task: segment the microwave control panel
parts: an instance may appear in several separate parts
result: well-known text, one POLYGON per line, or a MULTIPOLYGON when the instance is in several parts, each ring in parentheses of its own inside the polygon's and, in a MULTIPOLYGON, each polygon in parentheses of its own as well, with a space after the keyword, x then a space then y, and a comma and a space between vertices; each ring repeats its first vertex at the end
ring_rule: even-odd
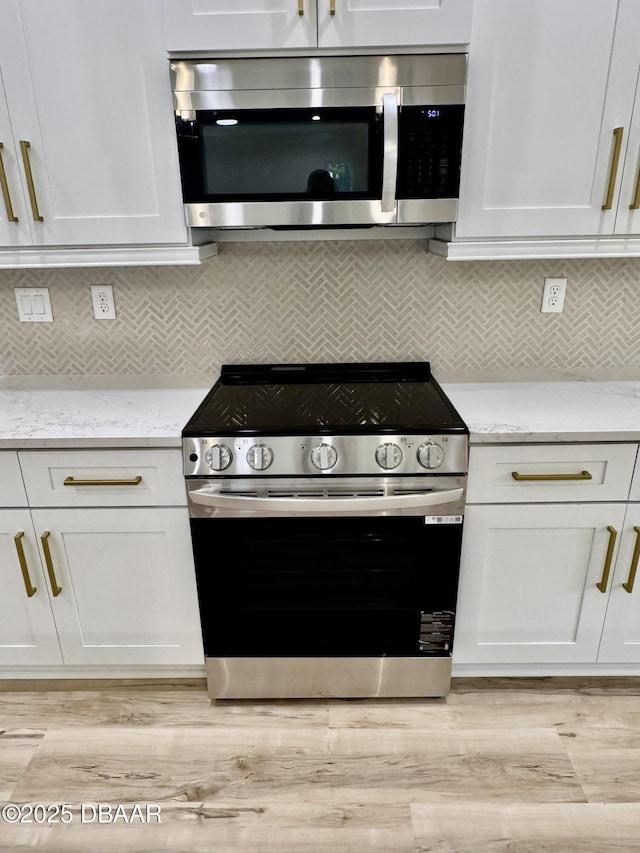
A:
POLYGON ((399 163, 397 197, 406 199, 425 198, 457 198, 460 178, 460 166, 464 105, 434 105, 430 106, 401 106, 399 120, 399 163))

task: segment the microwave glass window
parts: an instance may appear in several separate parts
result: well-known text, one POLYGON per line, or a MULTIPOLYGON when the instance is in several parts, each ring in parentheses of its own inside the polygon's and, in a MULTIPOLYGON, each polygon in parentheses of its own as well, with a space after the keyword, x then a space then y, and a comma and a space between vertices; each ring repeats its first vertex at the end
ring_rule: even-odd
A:
POLYGON ((382 167, 381 117, 374 108, 336 109, 303 110, 211 112, 198 114, 197 129, 190 137, 191 145, 197 141, 200 151, 201 174, 194 177, 199 186, 194 191, 206 200, 243 200, 361 198, 375 198, 380 192, 382 167))

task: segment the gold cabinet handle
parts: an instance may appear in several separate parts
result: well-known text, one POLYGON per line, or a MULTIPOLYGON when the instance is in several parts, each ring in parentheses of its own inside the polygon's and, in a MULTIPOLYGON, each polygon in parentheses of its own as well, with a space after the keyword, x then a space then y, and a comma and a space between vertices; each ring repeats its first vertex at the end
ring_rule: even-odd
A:
POLYGON ((0 186, 2 193, 7 214, 8 221, 15 222, 19 221, 18 217, 15 214, 12 205, 7 178, 3 163, 2 152, 4 146, 2 142, 0 142, 0 186))
POLYGON ((139 475, 129 479, 76 479, 72 476, 68 476, 63 482, 63 486, 136 486, 140 484, 143 476, 139 475))
POLYGON ((605 593, 606 591, 608 582, 617 535, 617 531, 611 526, 607 526, 607 530, 609 533, 609 541, 606 554, 601 581, 596 585, 600 592, 605 593))
POLYGON ((616 179, 620 155, 623 136, 623 127, 618 127, 613 130, 614 140, 614 147, 606 198, 605 202, 602 206, 602 210, 610 210, 612 206, 616 179))
POLYGON ((638 171, 635 189, 634 198, 632 202, 629 207, 630 210, 635 210, 640 209, 640 162, 639 164, 638 171))
POLYGON ((636 542, 631 561, 629 575, 627 581, 622 584, 622 586, 627 593, 632 594, 640 556, 640 527, 634 525, 634 530, 636 534, 636 542))
POLYGON ((586 469, 581 472, 576 474, 521 474, 516 471, 512 471, 512 478, 517 481, 582 481, 591 480, 592 476, 586 469))
POLYGON ((25 140, 20 140, 20 144, 24 167, 32 211, 34 221, 40 222, 45 221, 39 211, 35 189, 34 181, 31 167, 29 151, 31 146, 29 142, 25 140))
POLYGON ((336 12, 336 0, 330 0, 330 14, 331 16, 335 16, 336 12))
POLYGON ((15 545, 26 591, 27 597, 31 598, 37 592, 37 588, 32 585, 23 545, 22 540, 25 534, 21 530, 14 538, 15 545))
POLYGON ((304 14, 304 0, 298 0, 298 12, 299 16, 303 16, 304 14))
POLYGON ((50 531, 45 531, 41 537, 42 546, 43 550, 50 583, 53 595, 55 597, 59 596, 63 589, 58 585, 49 544, 50 531))

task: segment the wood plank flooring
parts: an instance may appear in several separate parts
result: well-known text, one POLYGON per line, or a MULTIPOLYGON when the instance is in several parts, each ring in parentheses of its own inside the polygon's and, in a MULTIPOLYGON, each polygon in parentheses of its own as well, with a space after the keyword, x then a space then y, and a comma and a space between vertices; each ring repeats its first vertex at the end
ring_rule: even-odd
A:
POLYGON ((43 851, 50 853, 427 853, 640 853, 640 678, 565 679, 454 679, 451 696, 437 700, 230 701, 211 703, 203 682, 171 684, 67 684, 0 683, 0 808, 15 803, 20 810, 0 811, 0 853, 43 851), (63 823, 53 811, 29 810, 35 804, 67 806, 63 823), (15 813, 31 821, 11 823, 15 813))

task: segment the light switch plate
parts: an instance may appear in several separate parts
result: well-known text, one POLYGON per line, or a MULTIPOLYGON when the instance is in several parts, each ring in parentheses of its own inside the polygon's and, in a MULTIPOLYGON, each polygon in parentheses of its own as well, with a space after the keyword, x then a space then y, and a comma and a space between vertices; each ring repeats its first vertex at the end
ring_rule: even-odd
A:
POLYGON ((18 312, 18 317, 21 322, 53 322, 53 317, 48 288, 14 288, 18 312))

